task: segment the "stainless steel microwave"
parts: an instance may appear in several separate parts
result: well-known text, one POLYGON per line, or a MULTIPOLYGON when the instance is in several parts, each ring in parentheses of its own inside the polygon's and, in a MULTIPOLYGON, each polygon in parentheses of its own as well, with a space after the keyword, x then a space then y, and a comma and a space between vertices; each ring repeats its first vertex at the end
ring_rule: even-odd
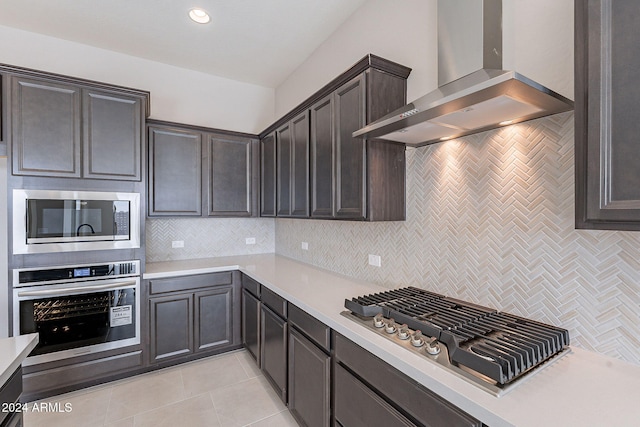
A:
POLYGON ((15 189, 13 193, 13 254, 20 254, 140 248, 140 193, 71 191, 33 190, 15 189))

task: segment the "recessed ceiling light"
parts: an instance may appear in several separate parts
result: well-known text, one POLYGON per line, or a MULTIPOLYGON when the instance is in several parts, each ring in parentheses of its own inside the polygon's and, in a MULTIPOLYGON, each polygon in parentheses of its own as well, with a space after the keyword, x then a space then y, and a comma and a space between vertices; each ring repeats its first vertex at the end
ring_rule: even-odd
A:
POLYGON ((209 23, 211 19, 209 15, 205 10, 198 8, 194 8, 189 10, 189 16, 193 21, 197 23, 204 24, 209 23))

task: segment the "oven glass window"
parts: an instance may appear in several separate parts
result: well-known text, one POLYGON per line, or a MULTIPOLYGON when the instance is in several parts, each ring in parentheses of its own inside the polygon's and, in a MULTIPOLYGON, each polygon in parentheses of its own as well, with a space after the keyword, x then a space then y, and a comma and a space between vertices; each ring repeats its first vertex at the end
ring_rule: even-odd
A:
POLYGON ((116 201, 100 200, 62 200, 40 199, 27 199, 27 241, 31 240, 68 237, 76 239, 80 238, 110 240, 122 236, 129 237, 129 222, 130 202, 120 200, 116 201))
POLYGON ((20 334, 39 333, 39 343, 31 356, 132 338, 136 336, 136 301, 134 288, 125 288, 110 291, 98 292, 77 295, 59 296, 42 299, 20 301, 20 334))

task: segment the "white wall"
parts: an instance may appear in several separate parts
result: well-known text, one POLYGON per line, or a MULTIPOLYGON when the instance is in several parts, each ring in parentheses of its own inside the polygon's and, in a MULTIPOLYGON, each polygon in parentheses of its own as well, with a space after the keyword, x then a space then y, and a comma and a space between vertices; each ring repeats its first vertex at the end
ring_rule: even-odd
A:
POLYGON ((369 0, 349 18, 296 70, 276 90, 276 117, 280 117, 352 65, 369 53, 400 63, 413 69, 408 81, 408 100, 412 100, 437 87, 437 69, 435 61, 437 56, 437 7, 437 0, 405 0, 401 1, 369 0))
MULTIPOLYGON (((0 338, 4 338, 8 336, 8 300, 8 264, 7 243, 8 239, 7 218, 8 211, 5 207, 0 210, 0 338)), ((7 157, 0 157, 0 206, 6 206, 7 198, 7 157)))
POLYGON ((517 71, 526 76, 570 99, 574 99, 574 0, 503 0, 503 68, 517 71))
POLYGON ((0 63, 20 66, 150 91, 151 95, 151 118, 252 133, 258 133, 274 121, 274 89, 235 81, 89 46, 38 34, 0 26, 0 63))
MULTIPOLYGON (((411 101, 437 88, 437 0, 405 0, 401 1, 369 0, 349 18, 296 70, 275 90, 276 117, 280 117, 369 52, 413 68, 408 80, 407 101, 411 101)), ((573 0, 503 0, 503 68, 517 71, 573 100, 573 0)))

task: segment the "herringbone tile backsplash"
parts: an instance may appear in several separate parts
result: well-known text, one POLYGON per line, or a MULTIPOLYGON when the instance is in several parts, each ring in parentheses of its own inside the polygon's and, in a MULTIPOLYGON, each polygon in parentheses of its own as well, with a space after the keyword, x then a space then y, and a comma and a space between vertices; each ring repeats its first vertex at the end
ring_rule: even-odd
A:
POLYGON ((266 218, 155 218, 146 220, 146 262, 152 262, 189 259, 274 252, 274 220, 266 218), (172 241, 184 241, 184 248, 172 248, 172 241), (245 239, 253 236, 256 240, 256 244, 247 245, 245 239))
POLYGON ((572 344, 640 364, 640 232, 586 231, 574 230, 574 113, 564 113, 551 117, 407 151, 407 222, 378 223, 277 219, 275 226, 275 252, 347 275, 377 283, 389 288, 413 285, 567 328, 570 332, 572 344), (382 256, 382 268, 368 266, 368 253, 382 256), (300 250, 302 240, 309 242, 309 251, 300 250))

